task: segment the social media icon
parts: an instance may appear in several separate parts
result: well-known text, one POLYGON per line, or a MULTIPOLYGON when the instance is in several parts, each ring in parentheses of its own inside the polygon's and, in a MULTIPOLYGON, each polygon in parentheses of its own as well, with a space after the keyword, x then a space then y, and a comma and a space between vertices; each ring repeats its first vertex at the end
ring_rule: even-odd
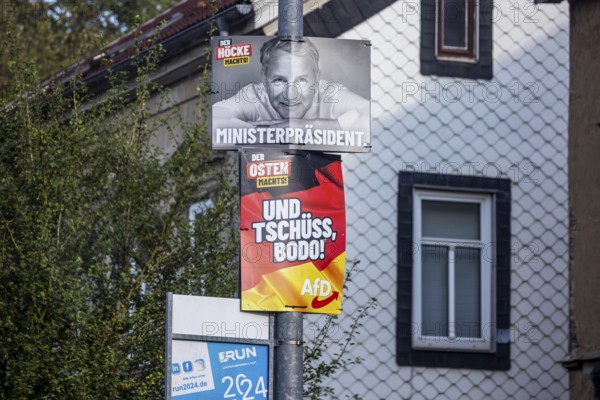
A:
POLYGON ((172 374, 179 374, 181 371, 180 365, 177 363, 173 363, 172 366, 172 374))
POLYGON ((195 359, 196 369, 198 371, 202 371, 206 368, 204 359, 197 359, 196 361, 195 359))
POLYGON ((191 372, 193 369, 193 365, 191 361, 186 361, 182 363, 183 369, 183 371, 186 372, 191 372))

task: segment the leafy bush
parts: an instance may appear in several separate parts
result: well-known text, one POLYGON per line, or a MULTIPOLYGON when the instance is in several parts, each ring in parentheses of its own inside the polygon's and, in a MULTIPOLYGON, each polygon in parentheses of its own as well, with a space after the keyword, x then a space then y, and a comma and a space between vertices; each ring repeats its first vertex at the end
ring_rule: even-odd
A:
POLYGON ((160 56, 160 46, 134 59, 137 70, 134 96, 128 96, 126 79, 118 74, 111 75, 111 88, 101 100, 88 97, 84 83, 76 77, 67 85, 40 85, 35 66, 14 59, 11 63, 14 78, 8 97, 2 100, 0 149, 0 399, 154 399, 163 397, 165 292, 233 296, 237 286, 236 239, 233 227, 237 204, 236 191, 224 175, 223 158, 211 153, 205 122, 185 123, 175 108, 161 117, 149 113, 149 99, 162 98, 162 109, 169 109, 168 93, 157 88, 149 78, 160 56), (213 181, 213 207, 197 217, 192 228, 186 215, 191 204, 208 194, 199 190, 208 182, 213 181), (167 159, 161 149, 151 144, 153 135, 181 135, 179 151, 167 159))
MULTIPOLYGON (((162 53, 159 45, 134 57, 135 81, 131 83, 125 74, 110 73, 110 89, 100 97, 89 96, 85 82, 75 75, 68 84, 53 83, 41 85, 35 64, 22 61, 14 47, 8 65, 12 77, 7 94, 0 101, 0 367, 0 399, 158 399, 164 396, 165 293, 234 297, 237 286, 237 186, 229 172, 237 170, 227 157, 211 152, 206 120, 206 104, 200 102, 198 120, 189 123, 170 102, 169 92, 155 85, 151 79, 162 53), (192 226, 188 218, 189 206, 209 195, 214 205, 197 215, 192 226), (174 154, 166 154, 152 139, 165 134, 180 145, 174 154)), ((305 398, 320 399, 333 393, 324 384, 338 371, 361 360, 347 356, 363 320, 374 306, 372 301, 353 317, 351 325, 342 337, 333 358, 326 358, 325 349, 338 317, 324 316, 325 322, 305 348, 305 398)), ((210 88, 207 68, 198 88, 205 95, 210 88)))

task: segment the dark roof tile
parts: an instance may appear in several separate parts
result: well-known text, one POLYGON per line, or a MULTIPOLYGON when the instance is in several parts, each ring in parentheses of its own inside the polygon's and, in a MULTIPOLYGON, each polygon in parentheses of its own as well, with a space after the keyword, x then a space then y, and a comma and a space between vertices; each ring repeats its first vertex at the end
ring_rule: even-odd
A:
MULTIPOLYGON (((209 19, 214 11, 208 0, 184 0, 141 25, 138 29, 131 31, 115 40, 101 50, 96 52, 67 69, 58 73, 53 77, 70 76, 69 71, 73 72, 78 71, 85 79, 94 76, 105 70, 107 66, 101 63, 102 58, 108 58, 113 66, 130 58, 135 52, 135 46, 136 40, 143 40, 149 38, 156 29, 165 21, 166 25, 161 29, 156 39, 159 43, 201 22, 209 19)), ((221 0, 216 11, 218 12, 228 8, 241 1, 237 0, 221 0)))

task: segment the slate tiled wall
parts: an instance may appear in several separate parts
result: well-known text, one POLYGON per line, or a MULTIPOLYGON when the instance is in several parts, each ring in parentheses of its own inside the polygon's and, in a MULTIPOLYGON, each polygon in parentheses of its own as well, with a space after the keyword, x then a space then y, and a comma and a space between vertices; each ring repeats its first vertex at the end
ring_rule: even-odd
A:
MULTIPOLYGON (((558 362, 567 355, 568 311, 567 113, 568 104, 568 3, 535 6, 522 0, 518 2, 495 2, 493 34, 494 76, 490 81, 422 76, 419 72, 419 2, 398 1, 341 36, 345 38, 368 39, 373 43, 372 74, 373 153, 366 155, 344 155, 348 229, 348 259, 360 259, 362 272, 356 276, 345 299, 343 325, 348 325, 349 316, 370 297, 378 298, 379 307, 366 321, 351 355, 365 358, 363 363, 337 375, 330 383, 340 398, 356 394, 363 399, 537 399, 567 399, 567 373, 558 362), (512 180, 511 251, 511 370, 495 371, 399 367, 395 361, 395 325, 397 266, 396 238, 399 228, 397 213, 398 174, 400 170, 506 177, 512 180)), ((318 317, 308 317, 308 323, 319 323, 318 317)), ((330 352, 337 350, 332 342, 330 352)))

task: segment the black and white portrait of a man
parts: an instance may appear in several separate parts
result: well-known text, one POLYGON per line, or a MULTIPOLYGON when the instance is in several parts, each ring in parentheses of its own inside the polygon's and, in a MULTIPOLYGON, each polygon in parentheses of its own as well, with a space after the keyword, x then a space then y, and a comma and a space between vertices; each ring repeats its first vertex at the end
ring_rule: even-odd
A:
MULTIPOLYGON (((312 145, 344 145, 363 146, 367 143, 370 126, 370 102, 366 97, 350 89, 344 81, 362 85, 362 91, 368 98, 370 77, 352 76, 356 68, 346 65, 351 60, 345 59, 326 49, 319 50, 309 37, 296 40, 274 37, 261 44, 259 56, 253 48, 253 58, 260 61, 259 72, 260 79, 242 85, 238 83, 239 88, 224 99, 223 90, 219 90, 212 108, 212 121, 213 135, 216 130, 220 136, 246 133, 250 141, 255 140, 260 143, 288 143, 312 145), (326 77, 321 64, 326 64, 329 70, 326 77), (340 74, 335 74, 337 66, 340 74), (332 60, 328 56, 337 58, 332 60)), ((221 68, 228 72, 234 69, 242 70, 246 65, 221 68)), ((226 82, 225 86, 233 87, 231 82, 226 82)))

